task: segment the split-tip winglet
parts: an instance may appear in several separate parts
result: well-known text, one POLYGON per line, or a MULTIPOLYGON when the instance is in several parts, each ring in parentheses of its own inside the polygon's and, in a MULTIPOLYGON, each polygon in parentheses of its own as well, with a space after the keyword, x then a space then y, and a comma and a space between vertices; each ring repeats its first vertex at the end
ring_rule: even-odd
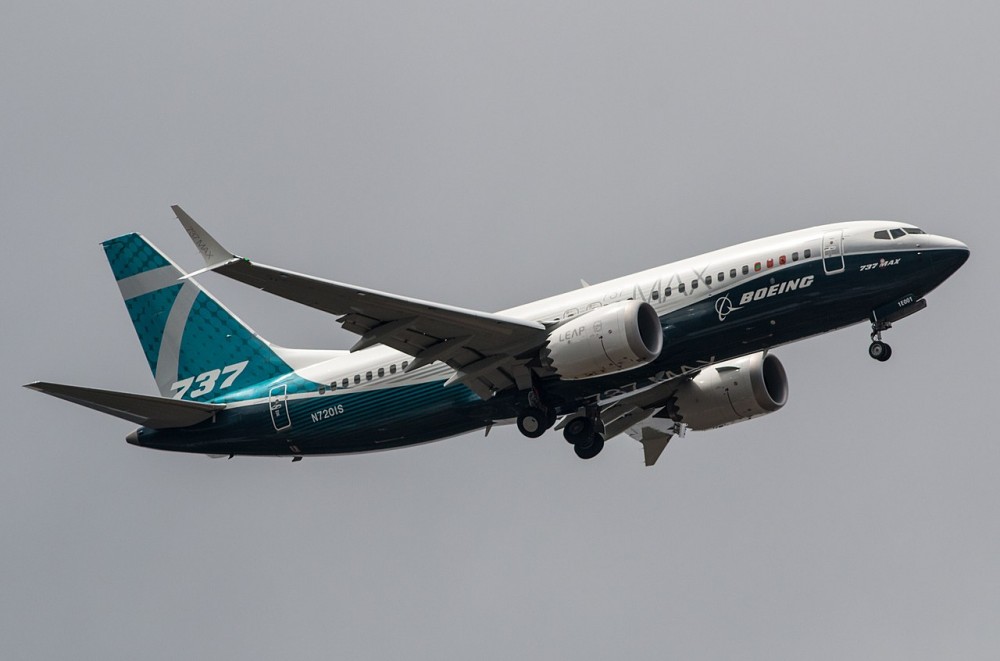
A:
POLYGON ((215 269, 238 259, 238 257, 226 249, 178 205, 172 205, 171 208, 205 261, 205 268, 187 275, 188 278, 206 271, 215 269))

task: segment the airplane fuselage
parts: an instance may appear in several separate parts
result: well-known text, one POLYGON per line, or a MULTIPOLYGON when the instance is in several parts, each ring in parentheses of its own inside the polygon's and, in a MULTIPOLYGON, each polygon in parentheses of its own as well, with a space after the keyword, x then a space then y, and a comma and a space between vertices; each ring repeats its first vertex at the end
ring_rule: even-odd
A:
MULTIPOLYGON (((651 304, 663 330, 663 347, 657 359, 640 367, 595 378, 568 380, 553 376, 540 380, 535 386, 561 415, 695 372, 707 366, 861 322, 871 321, 916 303, 960 267, 968 257, 968 248, 958 241, 920 232, 909 225, 883 221, 859 221, 815 227, 752 241, 505 310, 500 315, 559 327, 570 343, 577 330, 570 321, 596 309, 631 299, 651 304)), ((210 420, 182 429, 141 429, 129 436, 129 443, 151 448, 222 455, 311 455, 373 451, 433 441, 512 420, 524 405, 525 392, 510 388, 485 400, 462 384, 444 386, 456 371, 440 361, 406 372, 412 356, 379 344, 353 353, 344 352, 281 377, 213 399, 227 405, 210 420)))

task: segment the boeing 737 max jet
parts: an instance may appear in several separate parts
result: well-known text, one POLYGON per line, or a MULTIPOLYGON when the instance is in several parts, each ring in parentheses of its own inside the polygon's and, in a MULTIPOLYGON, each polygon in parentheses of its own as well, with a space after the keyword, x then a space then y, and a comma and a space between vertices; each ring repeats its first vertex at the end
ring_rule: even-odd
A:
POLYGON ((161 396, 150 396, 42 382, 26 386, 142 425, 126 437, 129 443, 143 447, 222 456, 244 455, 303 456, 373 451, 423 443, 513 421, 525 436, 536 437, 556 426, 582 459, 596 457, 608 440, 624 433, 642 443, 646 465, 652 465, 674 435, 722 426, 778 410, 787 402, 788 383, 783 367, 770 348, 856 323, 871 323, 870 356, 884 362, 892 352, 881 336, 892 324, 926 307, 925 296, 963 265, 970 253, 964 243, 894 221, 861 221, 824 225, 752 241, 495 313, 458 308, 339 283, 267 266, 229 252, 179 207, 174 212, 204 258, 205 268, 188 275, 142 236, 130 233, 102 244, 161 396), (201 287, 193 277, 210 270, 271 293, 329 313, 359 340, 347 351, 286 349, 264 340, 201 287))

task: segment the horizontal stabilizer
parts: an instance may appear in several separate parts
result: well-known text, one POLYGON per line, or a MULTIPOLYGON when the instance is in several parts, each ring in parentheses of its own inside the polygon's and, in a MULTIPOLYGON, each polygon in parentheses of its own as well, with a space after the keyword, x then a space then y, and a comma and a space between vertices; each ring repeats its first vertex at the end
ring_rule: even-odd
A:
POLYGON ((217 411, 224 409, 224 405, 185 401, 159 397, 43 382, 33 382, 25 387, 148 427, 158 429, 185 427, 207 420, 217 411))

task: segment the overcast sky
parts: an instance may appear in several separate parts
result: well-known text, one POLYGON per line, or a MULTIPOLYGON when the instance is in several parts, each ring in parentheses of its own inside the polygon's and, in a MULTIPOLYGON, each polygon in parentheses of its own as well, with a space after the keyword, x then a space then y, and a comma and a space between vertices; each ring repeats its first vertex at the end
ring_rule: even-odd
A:
MULTIPOLYGON (((988 412, 995 398, 997 307, 992 251, 1000 237, 1000 10, 989 2, 575 2, 55 3, 13 1, 0 9, 0 195, 3 209, 3 459, 0 463, 0 656, 6 659, 288 659, 488 658, 995 659, 1000 645, 1000 451, 988 412), (200 260, 168 208, 180 204, 237 253, 286 268, 445 303, 493 311, 760 236, 837 220, 892 217, 962 240, 974 251, 968 264, 929 298, 929 308, 888 332, 895 356, 884 365, 867 357, 868 329, 860 326, 778 349, 793 387, 787 408, 766 418, 674 441, 656 467, 644 468, 639 444, 616 438, 595 461, 581 462, 556 432, 529 441, 511 427, 393 452, 329 458, 216 460, 128 447, 129 424, 19 387, 38 378, 151 394, 156 390, 98 242, 138 230, 189 269, 200 260)), ((208 273, 199 280, 267 338, 286 346, 347 348, 353 340, 325 316, 208 273)))

